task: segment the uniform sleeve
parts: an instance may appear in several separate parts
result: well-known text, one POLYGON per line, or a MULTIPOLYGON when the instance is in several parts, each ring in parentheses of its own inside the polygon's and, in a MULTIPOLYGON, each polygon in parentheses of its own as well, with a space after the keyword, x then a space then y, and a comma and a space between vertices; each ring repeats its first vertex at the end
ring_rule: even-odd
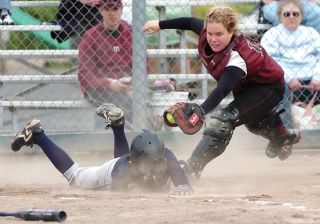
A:
POLYGON ((168 172, 170 178, 175 186, 176 187, 180 185, 190 185, 189 181, 179 163, 177 159, 171 150, 167 149, 166 148, 166 153, 165 155, 167 160, 168 172))
POLYGON ((160 29, 173 29, 188 30, 192 31, 198 35, 200 34, 202 30, 204 25, 204 21, 200 19, 192 17, 183 17, 179 18, 167 20, 164 20, 159 22, 160 29))
POLYGON ((133 182, 133 176, 130 171, 133 169, 130 169, 129 164, 128 155, 124 155, 116 162, 111 173, 112 180, 111 185, 111 190, 115 191, 119 191, 128 190, 129 184, 133 182))
POLYGON ((226 67, 221 76, 217 84, 217 86, 210 94, 207 98, 201 105, 206 115, 208 113, 217 107, 224 98, 236 87, 242 78, 246 75, 244 71, 240 68, 235 66, 229 66, 227 67, 226 67))

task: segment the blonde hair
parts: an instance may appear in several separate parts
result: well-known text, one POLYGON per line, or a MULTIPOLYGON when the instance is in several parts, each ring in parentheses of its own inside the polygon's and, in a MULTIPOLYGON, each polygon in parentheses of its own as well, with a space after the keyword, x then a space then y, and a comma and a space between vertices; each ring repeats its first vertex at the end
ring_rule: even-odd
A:
POLYGON ((205 28, 206 28, 208 23, 216 22, 217 23, 222 23, 225 28, 226 28, 228 32, 232 32, 237 33, 238 29, 238 14, 231 8, 227 6, 219 6, 211 8, 206 16, 204 24, 205 28))

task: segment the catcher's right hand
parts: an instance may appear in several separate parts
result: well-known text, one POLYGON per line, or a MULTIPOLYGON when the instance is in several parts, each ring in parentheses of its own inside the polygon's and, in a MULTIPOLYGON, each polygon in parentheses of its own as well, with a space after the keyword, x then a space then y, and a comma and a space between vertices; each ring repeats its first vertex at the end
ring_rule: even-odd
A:
POLYGON ((199 105, 193 103, 189 103, 179 102, 169 108, 165 111, 163 115, 165 123, 170 127, 174 127, 178 126, 185 134, 191 135, 196 133, 200 130, 204 123, 204 113, 202 109, 199 105))

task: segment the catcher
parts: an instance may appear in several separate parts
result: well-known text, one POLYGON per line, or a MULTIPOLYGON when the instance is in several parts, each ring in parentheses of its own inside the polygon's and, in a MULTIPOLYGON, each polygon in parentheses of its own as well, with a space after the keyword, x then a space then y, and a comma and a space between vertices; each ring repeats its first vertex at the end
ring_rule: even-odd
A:
POLYGON ((193 134, 201 128, 205 114, 212 112, 208 124, 203 133, 203 137, 184 166, 185 170, 189 171, 198 179, 206 164, 224 152, 232 136, 235 127, 245 124, 248 129, 255 134, 263 136, 269 140, 266 150, 266 155, 271 158, 279 157, 279 159, 284 160, 289 157, 292 152, 292 145, 298 142, 301 134, 296 130, 287 130, 278 115, 282 112, 276 109, 283 97, 284 91, 284 73, 282 69, 266 52, 258 43, 246 37, 237 31, 237 15, 230 7, 220 6, 211 9, 204 20, 185 17, 160 21, 150 21, 145 24, 144 29, 145 34, 153 34, 158 32, 162 29, 170 29, 189 30, 199 35, 198 46, 198 53, 209 73, 217 82, 217 87, 212 91, 204 102, 200 105, 192 103, 180 103, 167 110, 164 115, 166 123, 173 126, 178 125, 186 134, 193 134), (231 91, 233 94, 234 100, 224 108, 217 107, 220 103, 231 91))
POLYGON ((53 143, 45 134, 39 120, 35 119, 29 122, 23 130, 16 135, 12 141, 11 145, 12 151, 19 151, 22 146, 31 146, 36 143, 43 151, 56 168, 68 181, 71 186, 93 189, 102 188, 109 188, 112 190, 135 190, 162 191, 170 189, 170 181, 174 184, 175 188, 171 190, 170 194, 192 194, 193 189, 180 165, 172 151, 166 148, 163 141, 157 134, 145 130, 134 138, 129 149, 128 143, 124 131, 124 124, 125 122, 123 110, 112 104, 107 103, 100 106, 97 110, 97 114, 105 119, 107 124, 107 128, 111 126, 114 136, 114 158, 100 166, 92 167, 81 167, 71 159, 65 151, 53 143))

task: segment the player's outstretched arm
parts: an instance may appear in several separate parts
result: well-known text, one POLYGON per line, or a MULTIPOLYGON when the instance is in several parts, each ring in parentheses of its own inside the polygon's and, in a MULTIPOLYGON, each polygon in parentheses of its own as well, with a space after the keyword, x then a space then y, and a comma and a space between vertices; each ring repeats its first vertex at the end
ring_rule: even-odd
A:
POLYGON ((171 150, 167 149, 166 150, 166 155, 168 172, 171 179, 175 187, 170 193, 170 194, 177 195, 190 195, 193 193, 193 189, 186 175, 180 165, 177 159, 171 150))
POLYGON ((154 20, 146 22, 143 28, 143 32, 147 34, 147 35, 151 35, 156 33, 160 31, 159 21, 157 20, 154 20))
POLYGON ((196 18, 192 17, 179 17, 179 18, 163 20, 160 21, 156 20, 149 21, 144 25, 143 32, 144 32, 148 35, 154 34, 160 31, 161 30, 168 29, 172 29, 187 30, 192 31, 196 34, 199 35, 201 32, 203 28, 204 21, 201 19, 196 18))

